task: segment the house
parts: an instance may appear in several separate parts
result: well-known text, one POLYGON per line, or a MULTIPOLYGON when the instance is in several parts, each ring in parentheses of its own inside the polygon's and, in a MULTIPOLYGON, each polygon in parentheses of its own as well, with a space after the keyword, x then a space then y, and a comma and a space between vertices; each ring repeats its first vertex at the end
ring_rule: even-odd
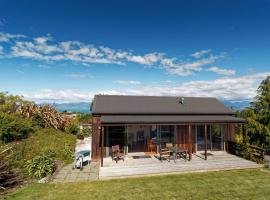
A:
POLYGON ((124 150, 126 155, 132 152, 143 152, 147 151, 147 138, 157 142, 157 149, 168 143, 172 143, 177 146, 188 150, 189 158, 192 159, 192 154, 201 151, 205 152, 205 159, 207 159, 207 151, 228 151, 230 142, 234 142, 235 128, 235 124, 244 124, 246 120, 235 117, 235 113, 229 108, 215 98, 201 97, 175 97, 152 96, 95 95, 92 105, 92 161, 100 161, 103 166, 103 157, 110 156, 112 145, 120 145, 124 150))

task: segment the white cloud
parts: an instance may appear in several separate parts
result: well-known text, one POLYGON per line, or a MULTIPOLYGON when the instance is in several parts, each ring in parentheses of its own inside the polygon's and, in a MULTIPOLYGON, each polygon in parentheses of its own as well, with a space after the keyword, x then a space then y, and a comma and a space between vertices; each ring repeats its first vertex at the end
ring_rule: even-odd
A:
MULTIPOLYGON (((53 39, 51 35, 47 34, 46 36, 33 38, 26 38, 21 35, 13 35, 6 33, 2 33, 2 41, 10 41, 11 44, 9 50, 5 52, 11 57, 17 57, 53 62, 62 61, 77 62, 87 66, 92 63, 125 65, 131 62, 139 64, 149 68, 161 69, 172 75, 181 76, 187 76, 200 71, 209 65, 214 63, 225 56, 220 55, 208 55, 211 50, 205 50, 192 54, 192 59, 181 60, 175 57, 167 57, 164 53, 156 52, 148 53, 141 55, 137 55, 131 51, 125 51, 102 46, 95 46, 90 44, 86 44, 78 41, 64 41, 58 42, 53 39)), ((0 36, 0 42, 1 40, 1 34, 0 36)))
POLYGON ((93 78, 93 75, 92 75, 88 73, 68 73, 70 74, 65 74, 66 77, 75 78, 75 79, 86 78, 93 78))
POLYGON ((192 73, 197 71, 201 71, 204 66, 216 62, 216 60, 223 58, 223 56, 222 55, 216 56, 210 55, 209 57, 201 59, 194 61, 177 63, 177 59, 175 58, 170 59, 166 58, 162 59, 161 62, 162 68, 163 68, 170 74, 172 74, 182 76, 186 76, 192 74, 192 73))
POLYGON ((138 85, 142 83, 140 81, 130 80, 115 80, 114 83, 125 84, 129 84, 138 85))
POLYGON ((44 44, 51 40, 52 40, 52 38, 50 34, 46 34, 48 35, 43 37, 38 37, 34 38, 34 41, 36 41, 36 43, 44 44))
POLYGON ((204 50, 197 52, 196 52, 190 55, 193 57, 198 59, 199 58, 200 58, 205 55, 211 52, 211 51, 209 48, 208 50, 204 50))
POLYGON ((19 34, 12 34, 0 32, 0 42, 8 42, 12 39, 14 39, 25 38, 26 36, 19 34))
POLYGON ((0 47, 0 55, 3 54, 4 54, 4 49, 1 45, 0 47))
POLYGON ((160 82, 164 83, 173 83, 175 81, 169 80, 165 80, 160 82))
POLYGON ((44 89, 46 90, 42 90, 38 93, 34 94, 27 94, 23 95, 25 98, 30 100, 35 101, 39 103, 45 102, 50 103, 56 102, 60 103, 69 102, 90 102, 94 95, 90 93, 85 93, 77 92, 73 90, 56 90, 44 89))
POLYGON ((25 74, 24 71, 20 70, 17 69, 16 72, 21 74, 25 74))
POLYGON ((143 95, 148 94, 146 95, 175 96, 192 96, 211 97, 215 97, 223 99, 231 100, 248 99, 252 99, 256 94, 257 87, 261 80, 265 79, 267 75, 270 75, 270 72, 264 72, 266 73, 261 73, 250 75, 238 77, 226 77, 208 81, 194 81, 186 82, 181 84, 177 84, 166 86, 147 86, 136 89, 103 91, 99 93, 111 94, 134 95, 143 95))
POLYGON ((143 55, 145 56, 141 56, 131 55, 127 56, 127 60, 133 62, 145 65, 151 65, 155 63, 156 63, 162 59, 163 55, 160 53, 150 53, 148 54, 143 55))
POLYGON ((214 66, 209 68, 208 67, 208 71, 210 71, 214 72, 218 74, 225 75, 235 75, 236 71, 234 70, 228 69, 224 69, 214 66))
POLYGON ((48 69, 50 69, 52 67, 48 65, 39 64, 41 65, 38 65, 39 68, 48 69))
POLYGON ((182 96, 205 97, 216 97, 221 99, 232 100, 250 100, 256 96, 256 91, 259 83, 269 75, 270 75, 270 72, 263 73, 259 73, 251 75, 242 76, 238 77, 225 77, 213 80, 207 81, 202 80, 200 81, 191 81, 179 84, 168 85, 164 86, 160 85, 150 86, 145 86, 138 88, 134 89, 114 90, 107 90, 93 91, 88 93, 84 93, 72 90, 43 90, 35 94, 28 94, 24 95, 27 99, 31 100, 47 102, 77 102, 84 101, 89 102, 93 98, 94 94, 129 95, 138 95, 171 96, 182 96))

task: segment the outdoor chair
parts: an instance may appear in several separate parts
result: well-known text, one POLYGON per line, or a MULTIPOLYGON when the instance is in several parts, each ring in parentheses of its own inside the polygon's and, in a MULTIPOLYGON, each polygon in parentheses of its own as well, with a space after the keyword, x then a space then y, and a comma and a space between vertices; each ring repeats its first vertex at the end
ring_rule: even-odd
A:
POLYGON ((148 152, 153 152, 154 151, 155 153, 156 149, 156 146, 157 145, 153 144, 153 140, 151 139, 147 139, 147 144, 148 152))
POLYGON ((123 160, 124 162, 124 154, 122 150, 121 152, 119 145, 114 145, 116 146, 112 146, 112 160, 114 160, 116 161, 117 164, 119 160, 123 160))
POLYGON ((160 152, 160 159, 162 163, 163 159, 168 160, 166 161, 170 162, 171 152, 171 150, 170 152, 168 148, 164 148, 166 149, 161 149, 160 152))

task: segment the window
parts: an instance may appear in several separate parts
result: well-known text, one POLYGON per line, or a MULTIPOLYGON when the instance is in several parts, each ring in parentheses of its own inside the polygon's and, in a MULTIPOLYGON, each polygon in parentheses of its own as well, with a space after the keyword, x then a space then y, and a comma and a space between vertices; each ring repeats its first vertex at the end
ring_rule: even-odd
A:
POLYGON ((172 143, 176 142, 174 140, 174 126, 168 125, 162 125, 161 127, 160 125, 160 130, 161 142, 164 143, 172 143))
POLYGON ((109 147, 113 146, 114 145, 121 145, 119 146, 123 147, 125 143, 125 127, 123 126, 112 126, 108 128, 108 135, 109 147))

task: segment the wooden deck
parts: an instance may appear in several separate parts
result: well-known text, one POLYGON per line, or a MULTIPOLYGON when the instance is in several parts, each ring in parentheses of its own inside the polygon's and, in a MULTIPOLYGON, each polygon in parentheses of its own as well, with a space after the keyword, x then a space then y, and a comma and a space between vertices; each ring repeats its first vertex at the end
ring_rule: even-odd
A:
POLYGON ((104 167, 100 168, 99 178, 102 179, 119 178, 123 177, 136 176, 141 176, 161 174, 178 173, 198 172, 209 171, 229 170, 236 169, 259 168, 263 166, 236 156, 229 154, 225 152, 218 151, 216 152, 209 152, 213 155, 208 156, 207 160, 203 160, 203 156, 200 152, 194 155, 192 161, 188 161, 181 159, 177 160, 175 164, 173 160, 169 161, 171 162, 165 161, 162 162, 153 156, 150 158, 133 159, 133 155, 144 155, 144 153, 133 153, 126 156, 124 163, 122 160, 117 163, 109 158, 104 158, 104 167))

